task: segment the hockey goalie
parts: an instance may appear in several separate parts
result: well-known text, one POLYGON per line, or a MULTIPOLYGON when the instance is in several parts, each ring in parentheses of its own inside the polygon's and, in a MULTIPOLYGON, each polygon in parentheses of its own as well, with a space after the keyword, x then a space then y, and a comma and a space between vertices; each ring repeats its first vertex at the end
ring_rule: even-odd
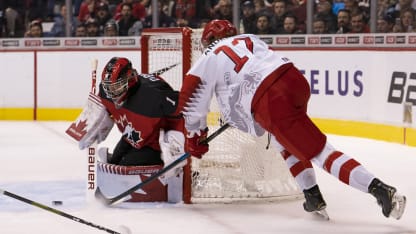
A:
MULTIPOLYGON (((173 116, 177 106, 178 92, 173 90, 170 85, 157 74, 138 74, 128 59, 121 57, 114 57, 104 67, 99 87, 98 96, 91 92, 86 106, 78 118, 66 132, 78 142, 80 149, 84 149, 96 143, 100 143, 106 139, 115 123, 122 136, 111 153, 104 147, 98 149, 97 176, 97 187, 104 197, 114 197, 140 183, 148 177, 184 154, 184 146, 185 138, 183 133, 184 123, 182 116, 173 116)), ((178 202, 182 200, 182 168, 186 161, 164 174, 163 178, 151 182, 132 194, 127 201, 132 202, 148 202, 161 201, 178 202)))

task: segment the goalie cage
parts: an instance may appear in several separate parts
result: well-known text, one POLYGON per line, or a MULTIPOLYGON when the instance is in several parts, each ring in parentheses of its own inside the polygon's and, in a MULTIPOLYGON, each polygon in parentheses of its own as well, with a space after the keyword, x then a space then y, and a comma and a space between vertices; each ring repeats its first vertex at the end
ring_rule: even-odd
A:
MULTIPOLYGON (((290 173, 283 159, 273 146, 266 150, 268 143, 267 134, 261 137, 254 137, 237 129, 229 128, 210 143, 210 150, 201 160, 193 158, 188 159, 188 164, 184 168, 184 186, 183 199, 185 203, 221 202, 225 203, 237 201, 265 201, 303 198, 302 194, 290 173)), ((198 29, 182 28, 156 28, 154 29, 146 29, 142 32, 141 43, 141 66, 142 73, 147 73, 175 65, 172 69, 165 72, 162 76, 174 89, 180 90, 183 78, 186 72, 202 53, 203 48, 200 42, 202 31, 198 29)), ((220 116, 215 97, 211 104, 208 120, 209 129, 212 133, 219 128, 220 116)))

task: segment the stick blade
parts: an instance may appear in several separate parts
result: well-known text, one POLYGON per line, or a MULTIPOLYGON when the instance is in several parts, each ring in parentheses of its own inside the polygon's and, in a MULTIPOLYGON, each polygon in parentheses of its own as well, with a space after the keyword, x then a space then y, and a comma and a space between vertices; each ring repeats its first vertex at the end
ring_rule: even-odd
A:
POLYGON ((124 225, 121 225, 119 226, 120 234, 132 234, 132 233, 131 229, 124 225))
POLYGON ((97 201, 98 201, 102 204, 106 206, 116 205, 129 200, 131 199, 131 195, 128 195, 118 200, 114 200, 114 198, 109 198, 105 197, 100 188, 101 187, 97 187, 96 191, 95 189, 95 194, 94 194, 97 201))

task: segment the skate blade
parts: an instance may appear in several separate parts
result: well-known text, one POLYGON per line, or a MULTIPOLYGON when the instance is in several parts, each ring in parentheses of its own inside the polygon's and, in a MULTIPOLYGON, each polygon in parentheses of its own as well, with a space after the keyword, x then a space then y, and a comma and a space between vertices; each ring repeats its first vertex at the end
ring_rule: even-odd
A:
POLYGON ((315 211, 311 212, 316 216, 325 220, 330 220, 329 216, 325 209, 321 209, 323 210, 315 211))
POLYGON ((392 201, 393 205, 393 208, 389 216, 398 220, 401 218, 404 212, 406 204, 406 197, 398 194, 394 194, 392 201))

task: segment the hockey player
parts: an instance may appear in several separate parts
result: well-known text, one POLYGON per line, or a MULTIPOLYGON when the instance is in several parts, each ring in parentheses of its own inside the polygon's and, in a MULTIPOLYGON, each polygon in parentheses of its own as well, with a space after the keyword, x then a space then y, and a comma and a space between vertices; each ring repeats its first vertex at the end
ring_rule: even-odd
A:
POLYGON ((307 115, 307 106, 310 95, 310 88, 307 81, 301 73, 288 58, 269 49, 267 45, 256 36, 249 34, 236 35, 236 29, 228 20, 213 20, 204 27, 201 41, 206 48, 201 57, 187 73, 180 94, 178 111, 182 112, 185 118, 186 138, 185 149, 194 156, 200 158, 208 151, 208 145, 198 143, 207 136, 206 116, 214 92, 225 121, 231 125, 241 130, 258 136, 264 133, 264 129, 273 135, 272 139, 277 146, 289 167, 292 174, 303 191, 305 198, 303 206, 306 212, 314 212, 325 211, 326 204, 318 187, 311 162, 334 176, 346 184, 374 196, 381 207, 384 216, 400 219, 405 209, 405 197, 398 194, 395 188, 384 183, 364 168, 359 162, 335 148, 328 142, 326 137, 315 125, 307 115))
POLYGON ((161 128, 166 131, 173 130, 180 143, 183 136, 183 118, 180 116, 173 116, 177 106, 178 92, 173 90, 168 83, 158 76, 145 74, 138 74, 136 70, 132 68, 131 62, 128 59, 115 57, 110 60, 105 67, 102 74, 102 80, 99 87, 99 96, 103 104, 106 108, 112 119, 122 133, 122 137, 114 149, 113 154, 109 154, 108 161, 109 163, 121 165, 154 165, 163 164, 159 142, 159 136, 161 128))
MULTIPOLYGON (((106 163, 104 172, 98 171, 98 184, 102 192, 114 196, 138 183, 136 175, 131 179, 127 177, 141 170, 145 176, 155 167, 128 167, 132 166, 163 166, 169 164, 178 157, 184 154, 184 148, 185 138, 183 133, 184 127, 184 121, 181 115, 174 115, 177 108, 179 92, 172 89, 170 85, 156 74, 138 74, 128 59, 121 57, 114 57, 104 66, 98 96, 92 95, 96 108, 84 112, 96 112, 85 118, 95 127, 89 127, 84 135, 79 141, 80 150, 89 147, 94 141, 98 143, 105 140, 115 122, 122 135, 112 153, 108 153, 108 148, 100 148, 97 153, 101 164, 106 163), (121 175, 116 178, 115 173, 105 174, 108 168, 117 168, 113 165, 126 166, 126 171, 133 169, 126 175, 121 175)), ((174 169, 165 174, 162 183, 170 183, 170 178, 179 175, 186 161, 174 169)), ((155 201, 146 197, 136 201, 155 201)), ((135 195, 140 196, 140 192, 135 195)))

